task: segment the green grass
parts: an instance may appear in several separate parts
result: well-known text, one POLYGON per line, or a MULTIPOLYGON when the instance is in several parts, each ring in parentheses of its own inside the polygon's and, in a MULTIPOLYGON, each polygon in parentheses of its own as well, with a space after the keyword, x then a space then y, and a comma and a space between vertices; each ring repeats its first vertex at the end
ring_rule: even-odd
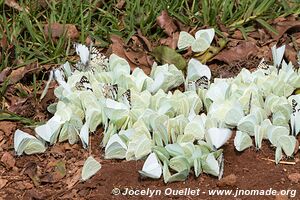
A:
POLYGON ((8 66, 18 67, 36 62, 40 64, 56 64, 65 62, 70 54, 70 50, 74 41, 70 41, 67 37, 60 37, 57 41, 46 37, 44 31, 44 24, 57 22, 63 24, 74 24, 80 32, 80 36, 77 42, 84 42, 87 36, 97 40, 100 47, 107 47, 109 44, 109 38, 111 34, 116 34, 122 36, 127 41, 140 29, 150 40, 154 41, 164 36, 163 31, 156 24, 156 19, 163 9, 167 9, 170 15, 184 24, 191 26, 199 26, 208 25, 217 28, 218 23, 222 23, 232 31, 236 29, 241 30, 244 36, 258 24, 273 32, 277 32, 268 24, 268 20, 281 16, 285 16, 292 14, 300 13, 300 8, 299 3, 294 3, 288 0, 176 0, 172 1, 164 0, 126 0, 125 7, 121 9, 116 8, 117 0, 105 0, 99 1, 95 0, 85 1, 80 0, 46 1, 45 9, 41 6, 38 0, 28 0, 18 1, 20 5, 28 7, 30 13, 21 10, 21 12, 4 5, 4 0, 0 0, 0 38, 7 37, 8 44, 14 46, 16 57, 19 62, 9 56, 15 52, 7 52, 6 49, 2 49, 2 60, 0 60, 0 71, 8 66))

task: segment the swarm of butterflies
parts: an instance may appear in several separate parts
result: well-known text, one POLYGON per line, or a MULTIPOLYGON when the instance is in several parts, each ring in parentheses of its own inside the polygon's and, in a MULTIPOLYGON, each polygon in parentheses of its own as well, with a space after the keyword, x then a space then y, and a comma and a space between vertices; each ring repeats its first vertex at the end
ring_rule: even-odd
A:
MULTIPOLYGON (((274 65, 270 65, 263 59, 255 71, 251 72, 244 68, 235 78, 216 78, 211 82, 211 71, 207 66, 192 58, 188 63, 186 76, 172 64, 157 65, 155 62, 149 77, 138 67, 131 72, 128 62, 124 59, 114 54, 107 58, 93 47, 77 44, 75 48, 81 60, 73 66, 67 62, 59 68, 51 72, 45 90, 41 98, 45 95, 53 77, 60 85, 54 90, 59 102, 49 105, 48 111, 53 113, 53 117, 43 125, 35 127, 36 137, 19 130, 15 131, 14 146, 17 155, 26 154, 41 153, 45 151, 47 146, 59 142, 67 141, 71 144, 81 141, 83 148, 89 148, 89 136, 100 126, 104 127, 104 136, 101 145, 105 150, 105 159, 120 159, 133 160, 146 159, 142 168, 139 172, 142 176, 159 179, 162 175, 165 183, 186 180, 192 169, 196 178, 202 173, 210 174, 221 178, 224 170, 224 159, 221 147, 229 140, 236 129, 234 144, 237 151, 242 151, 254 145, 257 149, 261 148, 263 140, 269 140, 272 146, 276 148, 275 159, 277 164, 284 156, 292 158, 296 145, 296 136, 300 130, 300 95, 293 95, 295 89, 300 88, 300 76, 291 63, 286 63, 283 59, 285 46, 272 48, 274 65), (184 84, 184 91, 177 90, 170 92, 184 84)), ((197 39, 185 32, 180 33, 178 45, 180 49, 192 47, 192 50, 206 51, 214 37, 214 29, 207 29, 195 34, 197 39)), ((87 180, 101 168, 101 164, 91 156, 85 162, 82 172, 82 181, 87 180)))

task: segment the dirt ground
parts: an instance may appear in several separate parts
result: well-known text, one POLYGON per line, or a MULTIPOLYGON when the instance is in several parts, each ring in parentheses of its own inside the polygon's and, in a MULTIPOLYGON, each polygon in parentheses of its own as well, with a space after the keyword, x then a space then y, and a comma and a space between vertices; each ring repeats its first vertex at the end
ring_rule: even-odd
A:
MULTIPOLYGON (((300 158, 298 153, 294 160, 295 164, 291 165, 281 164, 277 165, 266 159, 274 159, 274 151, 267 142, 263 142, 263 147, 259 152, 253 147, 240 153, 234 149, 233 138, 224 147, 225 164, 224 171, 224 177, 220 180, 214 177, 202 174, 197 178, 191 173, 186 181, 168 184, 164 184, 162 179, 158 180, 142 179, 138 172, 142 167, 144 161, 132 161, 104 160, 103 155, 103 151, 100 146, 99 142, 102 137, 100 130, 91 137, 92 144, 90 150, 85 150, 78 144, 72 146, 67 143, 60 143, 48 148, 47 153, 28 156, 24 155, 19 157, 14 156, 13 145, 13 134, 15 129, 20 125, 10 122, 0 122, 0 129, 7 131, 2 133, 1 151, 0 155, 1 159, 0 172, 0 199, 116 199, 149 199, 148 196, 113 195, 113 189, 118 188, 122 194, 126 189, 141 190, 149 188, 151 190, 161 190, 161 195, 154 196, 155 199, 233 199, 233 196, 208 196, 208 190, 219 189, 233 190, 233 194, 238 190, 246 189, 249 190, 268 190, 271 188, 277 191, 284 190, 297 190, 296 197, 290 199, 300 199, 299 170, 300 172, 300 158), (85 182, 78 181, 84 161, 89 155, 93 155, 102 165, 102 169, 93 177, 85 182), (200 189, 199 195, 179 196, 181 195, 165 195, 165 193, 186 188, 200 189), (65 169, 65 175, 57 173, 57 163, 64 163, 65 169)), ((245 200, 270 199, 288 199, 288 196, 247 196, 243 195, 236 198, 245 200)), ((31 131, 28 128, 22 130, 31 131)))

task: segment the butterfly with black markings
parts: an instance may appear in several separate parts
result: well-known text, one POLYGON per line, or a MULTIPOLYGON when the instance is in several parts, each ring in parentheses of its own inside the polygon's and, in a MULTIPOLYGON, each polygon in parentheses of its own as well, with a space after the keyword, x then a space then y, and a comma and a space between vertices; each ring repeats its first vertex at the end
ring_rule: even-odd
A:
POLYGON ((116 84, 104 84, 102 87, 102 92, 105 98, 108 98, 116 101, 118 96, 118 85, 116 84))
POLYGON ((192 90, 196 90, 200 88, 203 89, 208 89, 209 83, 209 81, 207 77, 205 76, 203 76, 201 77, 195 81, 189 81, 188 84, 188 88, 190 88, 192 90))
POLYGON ((86 76, 82 76, 79 82, 76 83, 75 86, 76 89, 79 90, 83 91, 84 90, 89 90, 93 91, 90 82, 86 76))
POLYGON ((121 97, 123 102, 124 103, 129 107, 131 107, 131 92, 129 88, 128 90, 127 90, 123 93, 121 97))
POLYGON ((196 80, 195 84, 196 88, 208 89, 209 81, 209 79, 205 76, 200 77, 198 80, 196 80))
POLYGON ((265 75, 269 75, 271 73, 270 68, 270 64, 269 66, 268 62, 263 59, 262 60, 257 67, 257 68, 262 70, 263 71, 265 75))
POLYGON ((90 71, 94 72, 99 70, 100 71, 108 71, 108 60, 99 50, 94 47, 92 47, 92 43, 89 48, 84 45, 80 44, 75 44, 76 52, 80 57, 80 61, 76 64, 75 68, 80 71, 90 71))

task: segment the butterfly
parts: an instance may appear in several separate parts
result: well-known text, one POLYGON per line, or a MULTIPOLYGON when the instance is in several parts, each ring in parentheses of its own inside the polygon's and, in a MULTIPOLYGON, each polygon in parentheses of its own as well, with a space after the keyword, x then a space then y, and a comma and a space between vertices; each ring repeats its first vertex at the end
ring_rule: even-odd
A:
POLYGON ((162 172, 162 168, 159 162, 155 153, 151 153, 146 160, 143 166, 141 171, 138 172, 143 176, 149 177, 155 179, 159 179, 161 176, 162 172))
POLYGON ((102 167, 100 163, 97 161, 91 156, 89 156, 85 162, 83 167, 82 170, 81 175, 81 179, 82 181, 86 181, 87 180, 98 172, 101 168, 102 167))
POLYGON ((101 71, 105 71, 105 72, 109 71, 108 62, 108 60, 105 55, 100 52, 97 48, 93 47, 91 48, 90 57, 90 67, 93 72, 95 72, 98 67, 100 70, 101 71))
POLYGON ((268 63, 268 62, 263 59, 262 60, 257 67, 259 69, 263 70, 263 71, 265 75, 269 75, 270 73, 270 67, 268 63))
POLYGON ((209 48, 212 41, 214 37, 215 33, 214 29, 203 29, 205 30, 200 30, 196 32, 195 37, 194 37, 190 34, 188 32, 182 31, 180 33, 177 45, 179 49, 184 49, 188 47, 191 47, 192 51, 195 52, 201 52, 205 51, 209 48))
POLYGON ((285 45, 282 46, 278 48, 277 49, 275 44, 271 49, 272 50, 272 54, 274 65, 277 69, 279 74, 279 70, 281 69, 281 64, 284 54, 285 49, 285 45))
POLYGON ((297 110, 297 108, 298 104, 295 99, 292 99, 292 113, 295 114, 295 113, 300 111, 299 107, 297 110))
POLYGON ((75 86, 77 90, 82 90, 80 91, 85 90, 89 90, 93 91, 90 83, 87 77, 86 76, 82 76, 79 82, 76 83, 75 86))
POLYGON ((196 88, 199 88, 208 89, 209 81, 208 77, 204 76, 200 77, 197 81, 196 79, 195 84, 196 88))
POLYGON ((80 44, 75 44, 76 53, 80 56, 80 61, 76 64, 75 68, 79 70, 80 71, 89 71, 95 72, 96 68, 99 67, 105 71, 109 70, 107 68, 108 59, 98 50, 94 47, 92 47, 92 43, 89 48, 84 45, 80 44))
POLYGON ((126 90, 122 95, 122 101, 127 105, 130 107, 131 107, 131 93, 130 89, 126 90))
POLYGON ((109 98, 115 100, 117 100, 118 94, 118 85, 116 84, 104 84, 102 88, 102 92, 105 98, 109 98))

